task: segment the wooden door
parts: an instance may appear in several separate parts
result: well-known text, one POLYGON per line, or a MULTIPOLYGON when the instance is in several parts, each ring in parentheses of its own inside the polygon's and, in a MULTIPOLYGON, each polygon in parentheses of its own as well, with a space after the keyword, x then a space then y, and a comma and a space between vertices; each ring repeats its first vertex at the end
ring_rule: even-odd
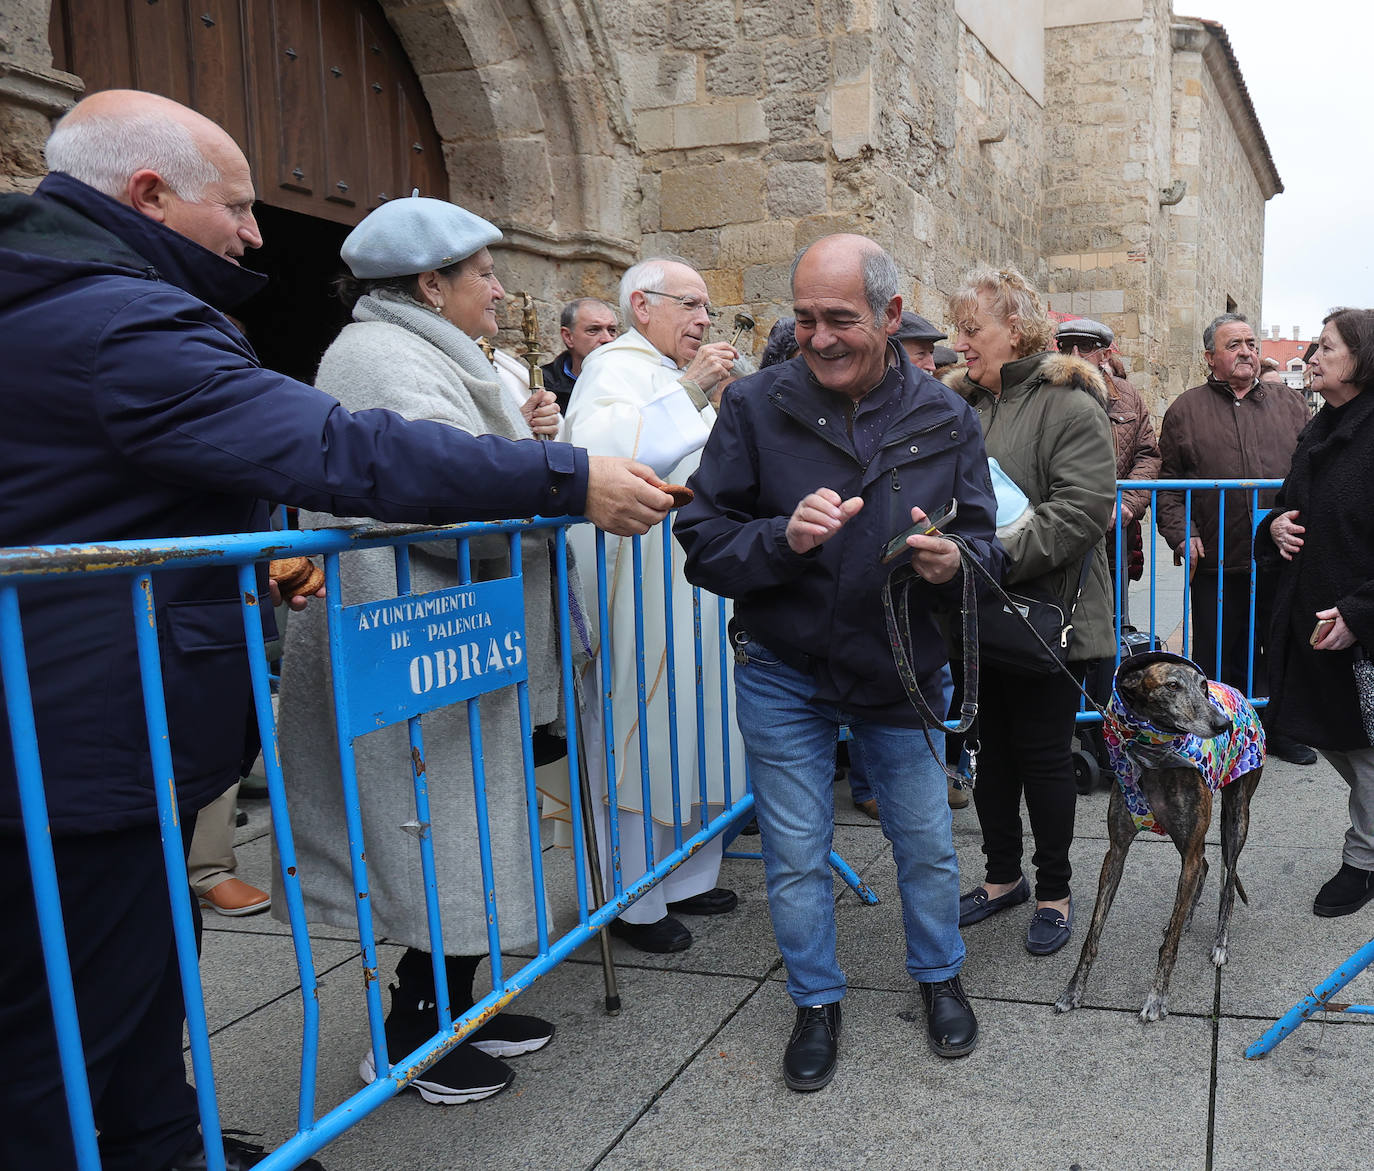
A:
POLYGON ((189 105, 222 125, 244 147, 262 203, 351 225, 381 203, 418 187, 423 195, 449 197, 440 141, 416 76, 375 0, 54 0, 50 32, 55 66, 82 77, 89 92, 110 88, 136 88, 160 93, 189 105))

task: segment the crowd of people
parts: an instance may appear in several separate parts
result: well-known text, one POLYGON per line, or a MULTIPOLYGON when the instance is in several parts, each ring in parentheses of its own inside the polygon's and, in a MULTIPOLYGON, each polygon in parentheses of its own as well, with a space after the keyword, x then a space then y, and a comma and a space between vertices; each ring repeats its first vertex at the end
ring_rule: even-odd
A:
MULTIPOLYGON (((1374 312, 1342 309, 1327 319, 1312 364, 1319 414, 1282 383, 1262 382, 1254 333, 1239 314, 1218 316, 1201 338, 1210 378, 1169 405, 1158 437, 1102 321, 1052 321, 1039 292, 1015 269, 976 268, 948 298, 949 334, 903 306, 899 268, 880 244, 855 234, 821 237, 795 258, 789 310, 744 378, 737 347, 708 337, 715 312, 704 276, 680 257, 648 257, 623 274, 618 307, 584 296, 563 308, 560 351, 536 379, 479 345, 498 335, 500 229, 452 203, 415 196, 382 204, 343 243, 340 291, 353 317, 322 358, 313 388, 264 369, 228 313, 262 283, 238 261, 259 245, 252 179, 239 145, 209 119, 156 95, 113 90, 84 99, 52 132, 48 176, 33 196, 0 197, 0 331, 10 363, 0 461, 8 492, 0 545, 51 544, 264 530, 267 500, 299 507, 304 528, 582 514, 607 533, 606 631, 575 569, 596 564, 590 527, 573 532, 570 596, 560 599, 546 530, 520 535, 530 718, 548 742, 579 735, 586 746, 605 884, 640 872, 720 811, 751 775, 771 919, 797 1014, 781 1058, 786 1086, 814 1092, 834 1077, 846 980, 837 953, 830 869, 837 750, 847 727, 852 800, 880 824, 897 864, 907 959, 935 1054, 954 1059, 978 1044, 979 1022, 962 981, 966 928, 1031 901, 1024 947, 1035 957, 1057 953, 1073 934, 1074 722, 1087 673, 1114 654, 1127 581, 1141 576, 1148 491, 1117 491, 1118 480, 1287 477, 1273 495, 1160 492, 1155 524, 1190 574, 1193 655, 1206 669, 1270 702, 1270 752, 1300 763, 1322 752, 1349 785, 1351 821, 1339 873, 1316 894, 1317 915, 1348 915, 1374 897, 1374 751, 1355 669, 1374 633, 1365 387, 1374 379, 1374 312), (957 612, 971 561, 1009 587, 1044 590, 1075 617, 1064 671, 1038 676, 989 657, 980 670, 975 807, 986 865, 978 883, 961 890, 950 811, 969 803, 942 723, 962 710, 957 612), (582 692, 611 692, 612 752, 599 702, 581 706, 581 729, 565 725, 556 613, 565 600, 576 619, 582 692), (907 528, 907 660, 895 662, 880 601, 890 571, 876 552, 907 528), (674 804, 664 741, 674 684, 683 787, 674 804), (731 656, 692 656, 692 588, 700 590, 703 638, 729 640, 731 656), (637 607, 627 537, 641 536, 645 587, 637 607), (665 533, 675 483, 694 490, 665 533), (937 531, 922 523, 951 501, 958 509, 937 531), (1022 803, 1029 814, 1033 877, 1026 873, 1022 803), (1252 628, 1248 577, 1258 563, 1252 628)), ((101 1155, 107 1168, 190 1170, 206 1162, 180 1046, 183 1012, 126 594, 117 579, 69 577, 25 598, 24 618, 52 836, 101 1155)), ((397 726, 358 739, 354 754, 375 932, 402 946, 384 1030, 393 1057, 432 1036, 442 971, 454 1016, 475 1003, 490 911, 478 862, 468 713, 461 703, 426 716, 426 755, 444 948, 432 955, 404 734, 397 726)), ((157 603, 178 801, 187 849, 199 819, 213 821, 219 858, 236 783, 257 751, 233 570, 212 567, 159 574, 157 603)), ((0 1164, 49 1167, 71 1163, 71 1144, 8 740, 0 748, 0 870, 12 892, 0 915, 10 946, 0 961, 0 1164)), ((351 928, 356 916, 322 604, 297 595, 282 657, 279 734, 301 884, 310 921, 351 928)), ((480 699, 487 803, 503 947, 536 940, 520 711, 509 687, 480 699)), ((718 885, 722 839, 716 836, 609 927, 630 948, 671 953, 693 945, 684 917, 731 913, 737 895, 718 885)), ((552 1022, 502 1011, 409 1083, 431 1103, 473 1102, 510 1085, 510 1059, 550 1043, 552 1022)), ((510 575, 505 536, 473 539, 468 567, 448 542, 410 548, 410 585, 419 592, 510 575)), ((390 551, 350 554, 341 603, 373 602, 398 590, 390 551)), ((208 907, 228 915, 266 908, 224 861, 191 868, 208 907)), ((262 1151, 228 1137, 229 1167, 252 1167, 262 1151)))

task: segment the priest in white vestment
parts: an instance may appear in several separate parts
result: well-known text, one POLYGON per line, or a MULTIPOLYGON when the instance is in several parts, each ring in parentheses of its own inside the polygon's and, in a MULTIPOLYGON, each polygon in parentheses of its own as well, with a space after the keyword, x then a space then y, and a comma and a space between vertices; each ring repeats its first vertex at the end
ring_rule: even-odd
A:
MULTIPOLYGON (((683 485, 694 470, 716 416, 715 407, 738 353, 727 342, 705 343, 712 313, 703 277, 684 262, 654 257, 631 267, 620 283, 620 305, 627 332, 588 355, 572 393, 561 438, 597 454, 630 456, 648 465, 666 482, 683 485)), ((728 732, 723 728, 719 644, 730 605, 722 618, 717 596, 701 592, 704 703, 698 713, 693 632, 693 590, 682 575, 683 554, 664 524, 642 538, 646 724, 652 795, 649 820, 655 864, 675 848, 664 593, 665 542, 671 556, 679 792, 684 841, 724 807, 727 741, 731 799, 745 791, 744 754, 734 717, 732 681, 727 677, 728 732), (701 804, 698 755, 699 723, 705 738, 706 805, 701 804)), ((621 872, 627 884, 645 871, 645 803, 642 788, 636 670, 632 541, 606 536, 616 792, 618 797, 621 872)), ((691 934, 677 915, 725 913, 736 905, 734 893, 716 887, 723 844, 718 836, 611 924, 611 933, 643 951, 670 952, 690 947, 691 934)), ((583 724, 608 899, 612 892, 601 697, 594 530, 584 524, 571 532, 598 654, 584 676, 588 701, 583 724)))

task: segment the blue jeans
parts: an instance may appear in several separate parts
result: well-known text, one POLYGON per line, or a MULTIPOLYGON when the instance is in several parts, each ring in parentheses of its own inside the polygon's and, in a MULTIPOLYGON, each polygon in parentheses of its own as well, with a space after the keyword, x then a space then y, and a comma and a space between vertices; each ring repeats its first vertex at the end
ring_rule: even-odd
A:
MULTIPOLYGON (((816 1005, 842 1000, 847 984, 837 960, 832 878, 828 860, 834 833, 833 777, 838 728, 847 723, 852 732, 851 759, 859 759, 878 799, 881 828, 894 848, 907 948, 907 970, 917 982, 935 982, 959 974, 966 953, 958 928, 959 881, 945 777, 921 730, 867 722, 830 705, 812 702, 813 678, 778 661, 755 640, 747 644, 748 663, 735 665, 738 719, 748 758, 760 830, 770 914, 788 974, 788 992, 797 1005, 816 1005)), ((943 755, 943 732, 930 733, 937 754, 943 755)))

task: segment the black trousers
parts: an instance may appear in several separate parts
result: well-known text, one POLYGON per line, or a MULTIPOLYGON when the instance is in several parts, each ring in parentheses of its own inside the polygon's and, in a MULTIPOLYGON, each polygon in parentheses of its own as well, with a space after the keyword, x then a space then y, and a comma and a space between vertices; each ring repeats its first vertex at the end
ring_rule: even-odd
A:
MULTIPOLYGON (((1020 810, 1023 794, 1034 840, 1035 896, 1039 901, 1056 901, 1069 896, 1071 873, 1069 850, 1073 837, 1077 793, 1070 750, 1080 691, 1066 675, 1030 675, 1013 671, 985 659, 981 665, 979 727, 981 743, 974 801, 983 837, 987 882, 1012 883, 1022 874, 1023 832, 1020 810)), ((1084 663, 1070 663, 1070 670, 1081 680, 1084 663)))
MULTIPOLYGON (((87 1072, 104 1171, 161 1171, 198 1132, 196 1097, 187 1082, 182 1052, 184 1011, 158 827, 154 825, 131 830, 55 838, 53 842, 87 1072)), ((0 979, 0 1168, 65 1171, 76 1166, 24 840, 9 835, 0 838, 0 979)), ((195 818, 183 821, 184 846, 188 848, 195 818)))
POLYGON ((1256 576, 1255 605, 1253 691, 1246 692, 1247 669, 1252 642, 1249 615, 1249 573, 1244 570, 1228 570, 1218 574, 1197 572, 1190 584, 1190 611, 1192 626, 1191 657, 1209 676, 1256 697, 1267 696, 1269 692, 1266 647, 1273 602, 1274 576, 1260 571, 1256 576), (1222 598, 1221 632, 1218 637, 1217 600, 1219 587, 1222 598), (1221 646, 1221 672, 1217 673, 1218 640, 1221 646))

